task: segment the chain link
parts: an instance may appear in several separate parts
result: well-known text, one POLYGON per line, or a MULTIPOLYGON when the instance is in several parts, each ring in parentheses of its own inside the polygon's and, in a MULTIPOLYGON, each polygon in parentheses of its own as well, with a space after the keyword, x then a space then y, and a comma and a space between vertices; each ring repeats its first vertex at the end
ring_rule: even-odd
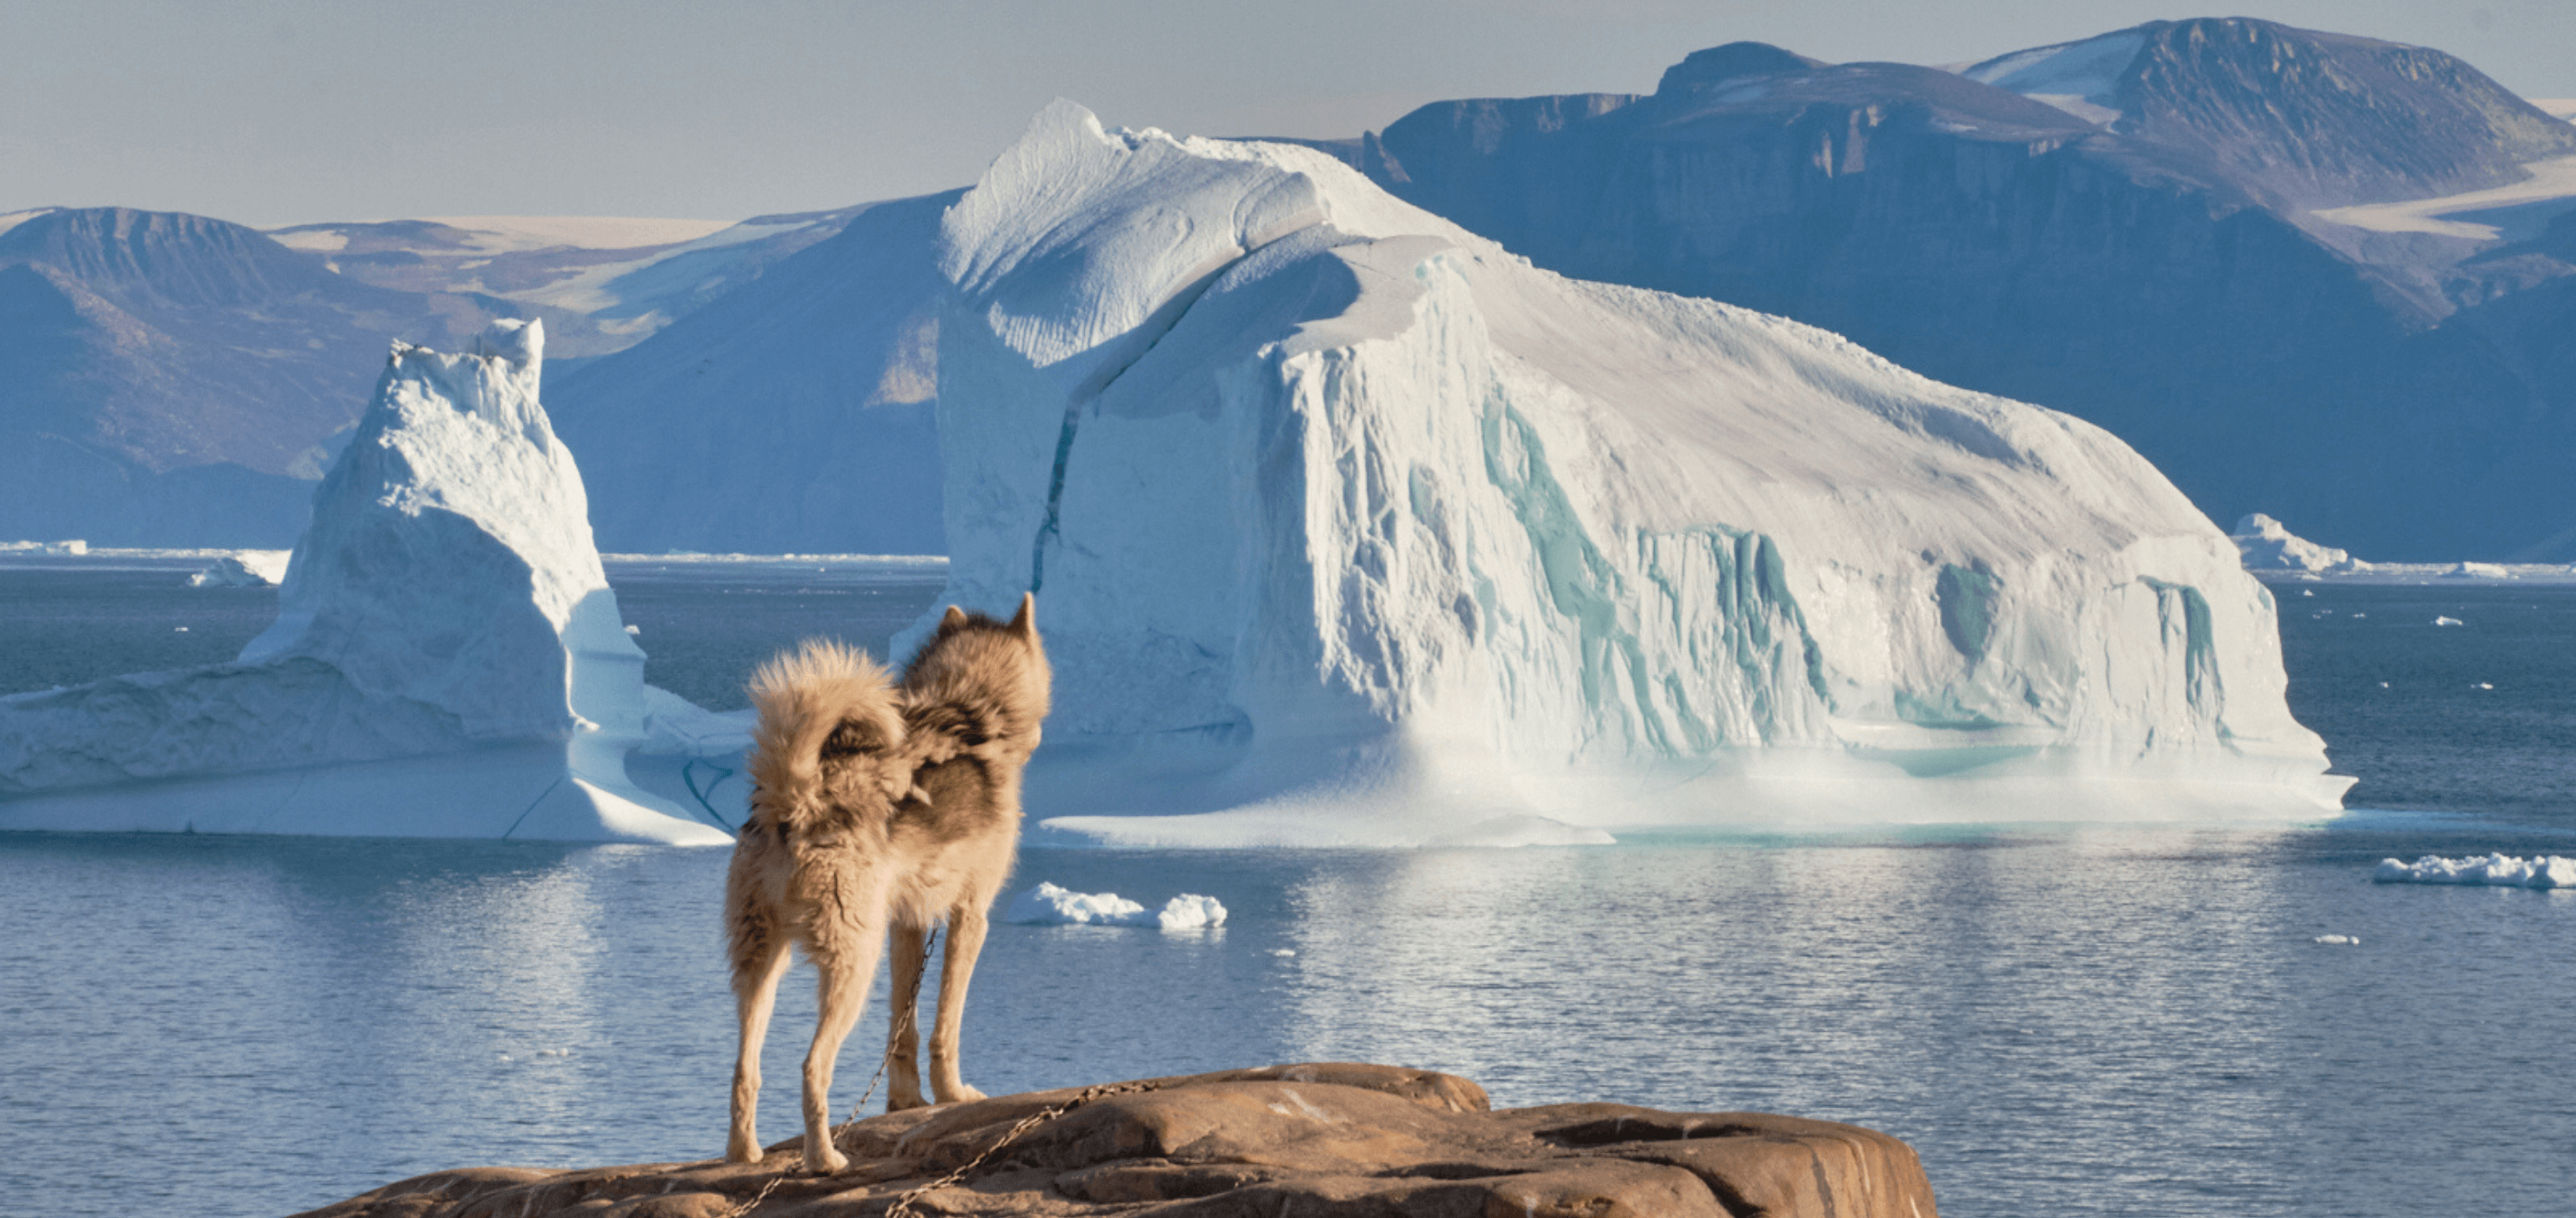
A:
POLYGON ((1093 1101, 1112 1096, 1153 1090, 1152 1086, 1142 1081, 1114 1084, 1101 1084, 1086 1088, 1064 1102, 1046 1107, 1023 1118, 997 1140, 973 1158, 939 1178, 914 1187, 899 1195, 882 1218, 916 1218, 915 1204, 924 1194, 957 1184, 994 1155, 1027 1132, 1093 1101))
MULTIPOLYGON (((905 1032, 917 1033, 917 1012, 919 995, 916 991, 915 1002, 894 1013, 896 1025, 889 1035, 887 1047, 870 1079, 844 1121, 831 1129, 831 1140, 837 1146, 843 1134, 861 1119, 861 1114, 893 1061, 896 1044, 902 1040, 905 1032)), ((725 1212, 720 1218, 740 1218, 761 1204, 791 1177, 784 1168, 748 1200, 725 1212)), ((924 973, 930 950, 936 945, 941 927, 934 925, 926 936, 923 949, 924 973)), ((802 1149, 788 1152, 802 1157, 802 1149)))

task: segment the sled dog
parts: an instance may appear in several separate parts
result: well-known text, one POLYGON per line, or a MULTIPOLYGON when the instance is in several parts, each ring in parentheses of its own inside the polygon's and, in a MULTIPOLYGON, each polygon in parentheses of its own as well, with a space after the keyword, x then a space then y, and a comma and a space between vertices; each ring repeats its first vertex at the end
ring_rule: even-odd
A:
POLYGON ((1013 867, 1020 816, 1021 775, 1050 704, 1051 675, 1034 622, 1034 599, 1026 596, 1009 623, 951 607, 897 685, 862 651, 814 640, 760 668, 749 689, 758 718, 750 760, 752 814, 738 840, 727 883, 726 918, 740 1032, 727 1158, 748 1164, 764 1157, 755 1126, 760 1049, 792 946, 800 947, 820 972, 818 1025, 804 1065, 805 1164, 812 1171, 835 1172, 848 1162, 832 1144, 829 1093, 836 1053, 857 1021, 884 942, 893 941, 889 1109, 922 1105, 915 1021, 930 929, 944 919, 948 927, 937 1015, 930 1042, 932 1095, 941 1104, 983 1098, 959 1076, 958 1043, 965 993, 986 933, 987 910, 1013 867))

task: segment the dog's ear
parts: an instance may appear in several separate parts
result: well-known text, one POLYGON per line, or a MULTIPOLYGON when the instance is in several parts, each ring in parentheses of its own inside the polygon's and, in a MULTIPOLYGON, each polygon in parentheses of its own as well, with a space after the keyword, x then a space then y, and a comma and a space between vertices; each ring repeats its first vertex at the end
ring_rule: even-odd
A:
POLYGON ((939 632, 944 634, 963 627, 968 624, 969 619, 967 614, 960 606, 952 604, 948 608, 942 619, 938 628, 939 632))
POLYGON ((1009 624, 1011 629, 1024 637, 1034 640, 1037 636, 1034 621, 1034 599, 1033 592, 1024 592, 1023 599, 1016 614, 1009 624))

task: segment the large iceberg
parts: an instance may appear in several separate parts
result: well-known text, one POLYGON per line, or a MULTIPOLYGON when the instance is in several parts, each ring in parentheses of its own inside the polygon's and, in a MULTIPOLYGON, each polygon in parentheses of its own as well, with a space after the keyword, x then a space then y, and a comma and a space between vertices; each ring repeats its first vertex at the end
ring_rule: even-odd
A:
POLYGON ((2331 815, 2348 780, 2328 775, 2321 741, 2289 715, 2272 601, 2222 534, 2149 464, 2103 430, 2062 414, 1927 381, 1822 330, 1716 303, 1562 278, 1385 194, 1328 155, 1298 147, 1105 130, 1087 110, 1056 102, 943 218, 937 373, 952 601, 1000 612, 1034 588, 1059 684, 1029 801, 1053 829, 1134 844, 1582 842, 1621 826, 2331 815))
POLYGON ((625 755, 653 739, 647 706, 676 719, 695 710, 642 684, 643 654, 625 631, 592 540, 581 477, 538 402, 543 336, 538 322, 500 321, 481 334, 472 353, 447 355, 397 342, 368 412, 316 493, 311 524, 292 554, 275 623, 230 664, 117 677, 83 686, 0 698, 0 828, 285 833, 724 843, 727 833, 628 782, 625 755))

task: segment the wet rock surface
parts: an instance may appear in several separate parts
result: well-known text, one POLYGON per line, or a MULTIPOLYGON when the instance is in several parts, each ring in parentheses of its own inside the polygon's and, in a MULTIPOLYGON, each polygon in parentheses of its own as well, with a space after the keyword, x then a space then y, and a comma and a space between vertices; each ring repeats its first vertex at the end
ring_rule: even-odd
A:
POLYGON ((838 1141, 853 1163, 835 1176, 807 1175, 788 1139, 755 1166, 713 1160, 563 1171, 494 1167, 438 1172, 395 1183, 299 1218, 541 1218, 555 1214, 617 1218, 830 1218, 885 1215, 910 1193, 912 1213, 939 1215, 1339 1216, 1665 1218, 1934 1217, 1933 1194, 1914 1151, 1900 1140, 1857 1126, 1755 1113, 1677 1113, 1602 1102, 1492 1111, 1480 1085, 1456 1076, 1372 1064, 1301 1064, 1124 1083, 1004 1140, 1025 1119, 1086 1095, 1074 1088, 887 1114, 846 1125, 838 1141))

